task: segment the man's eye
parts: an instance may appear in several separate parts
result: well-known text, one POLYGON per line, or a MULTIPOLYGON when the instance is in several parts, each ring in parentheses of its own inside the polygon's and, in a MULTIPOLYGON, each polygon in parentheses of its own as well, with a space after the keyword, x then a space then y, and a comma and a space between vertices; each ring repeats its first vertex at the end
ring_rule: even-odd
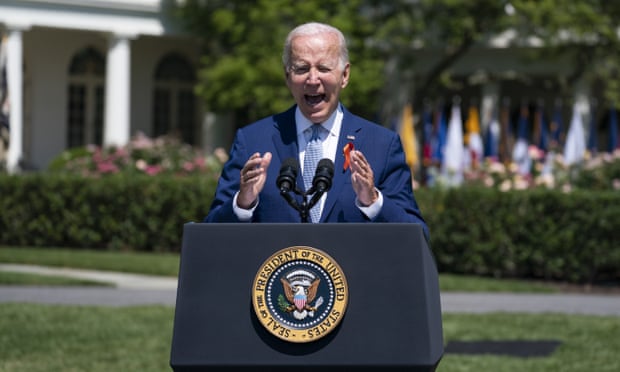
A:
POLYGON ((298 74, 304 74, 308 72, 309 70, 309 68, 307 67, 293 67, 292 69, 293 73, 298 74))

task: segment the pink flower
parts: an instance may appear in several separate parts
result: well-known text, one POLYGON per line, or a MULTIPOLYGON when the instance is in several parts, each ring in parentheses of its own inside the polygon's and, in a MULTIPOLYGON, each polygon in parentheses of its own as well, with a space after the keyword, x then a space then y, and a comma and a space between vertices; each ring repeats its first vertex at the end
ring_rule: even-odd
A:
POLYGON ((109 161, 105 161, 97 164, 97 171, 100 173, 115 173, 119 171, 118 167, 113 163, 109 161))
POLYGON ((137 149, 141 149, 148 148, 153 146, 153 141, 142 132, 138 132, 135 136, 132 142, 132 146, 137 149))
POLYGON ((194 170, 195 166, 194 163, 187 161, 185 161, 182 167, 185 171, 190 172, 193 170, 194 170))
POLYGON ((161 172, 162 171, 162 167, 158 165, 150 165, 146 167, 145 172, 146 173, 149 175, 155 175, 161 172))
POLYGON ((544 150, 541 149, 536 146, 532 145, 531 144, 528 148, 528 151, 531 158, 535 160, 539 160, 544 159, 545 155, 545 154, 544 150))
POLYGON ((206 162, 204 157, 202 156, 196 156, 194 159, 194 163, 197 167, 201 168, 201 169, 205 167, 206 162))

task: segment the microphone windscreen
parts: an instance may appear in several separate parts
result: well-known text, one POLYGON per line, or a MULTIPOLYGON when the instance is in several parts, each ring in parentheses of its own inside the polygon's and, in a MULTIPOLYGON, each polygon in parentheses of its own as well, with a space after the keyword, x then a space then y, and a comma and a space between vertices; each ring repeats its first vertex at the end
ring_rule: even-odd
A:
POLYGON ((279 175, 276 180, 276 184, 281 192, 289 192, 295 188, 296 180, 299 166, 296 158, 288 158, 283 162, 281 166, 279 175))
POLYGON ((314 189, 321 193, 325 192, 331 188, 332 183, 332 179, 334 175, 334 163, 330 159, 324 158, 319 161, 317 165, 315 175, 312 183, 314 189))
POLYGON ((296 159, 291 157, 292 158, 288 158, 283 161, 279 172, 288 171, 294 172, 294 175, 297 176, 298 170, 298 163, 296 159))
POLYGON ((331 178, 334 174, 334 165, 333 161, 327 158, 324 158, 319 161, 317 165, 317 170, 320 169, 324 170, 324 171, 328 172, 328 173, 331 178))

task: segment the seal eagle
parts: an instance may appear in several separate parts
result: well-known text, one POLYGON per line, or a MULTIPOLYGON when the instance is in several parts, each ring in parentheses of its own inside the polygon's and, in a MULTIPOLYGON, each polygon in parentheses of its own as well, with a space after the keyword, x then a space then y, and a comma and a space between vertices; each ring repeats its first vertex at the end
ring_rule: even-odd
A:
POLYGON ((282 277, 281 281, 283 285, 285 295, 287 300, 294 305, 290 305, 286 310, 288 312, 295 310, 301 311, 305 310, 310 311, 316 311, 316 308, 309 305, 315 299, 320 281, 318 277, 307 287, 302 285, 292 284, 282 277))

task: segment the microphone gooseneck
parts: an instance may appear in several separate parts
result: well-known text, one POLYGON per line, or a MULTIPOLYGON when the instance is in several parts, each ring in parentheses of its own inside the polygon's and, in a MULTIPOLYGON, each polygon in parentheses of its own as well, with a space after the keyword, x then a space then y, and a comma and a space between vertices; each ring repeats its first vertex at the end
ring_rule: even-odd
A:
POLYGON ((332 184, 332 180, 334 173, 334 164, 330 159, 324 158, 318 162, 314 178, 313 179, 312 187, 309 189, 307 194, 312 196, 307 205, 309 211, 313 206, 317 204, 325 192, 326 192, 331 188, 332 184))
POLYGON ((276 184, 282 196, 290 206, 299 212, 302 222, 309 222, 309 211, 331 187, 334 174, 334 164, 332 160, 326 158, 322 159, 318 162, 314 177, 312 181, 312 185, 309 190, 302 192, 296 185, 299 168, 297 159, 293 158, 288 158, 282 162, 279 175, 276 180, 276 184), (300 204, 292 194, 302 195, 302 200, 300 204))

